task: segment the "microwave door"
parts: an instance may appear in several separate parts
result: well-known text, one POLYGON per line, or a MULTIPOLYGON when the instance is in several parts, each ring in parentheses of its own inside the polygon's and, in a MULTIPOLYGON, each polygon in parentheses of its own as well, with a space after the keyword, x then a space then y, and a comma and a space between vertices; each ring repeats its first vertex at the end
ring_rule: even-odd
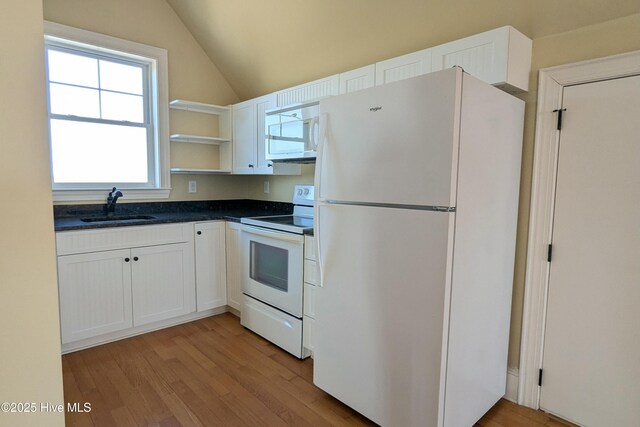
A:
POLYGON ((297 120, 269 125, 268 136, 268 153, 272 155, 283 155, 304 152, 307 145, 306 141, 309 139, 309 135, 308 126, 301 120, 297 120))

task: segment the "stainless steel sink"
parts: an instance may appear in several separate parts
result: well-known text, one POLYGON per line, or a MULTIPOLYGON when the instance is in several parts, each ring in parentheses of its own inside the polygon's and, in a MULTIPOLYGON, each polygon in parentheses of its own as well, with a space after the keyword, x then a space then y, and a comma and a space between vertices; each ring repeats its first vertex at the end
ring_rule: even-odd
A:
POLYGON ((151 220, 156 218, 154 216, 146 215, 116 215, 112 216, 98 216, 81 218, 81 221, 89 223, 96 222, 111 222, 138 221, 151 220))

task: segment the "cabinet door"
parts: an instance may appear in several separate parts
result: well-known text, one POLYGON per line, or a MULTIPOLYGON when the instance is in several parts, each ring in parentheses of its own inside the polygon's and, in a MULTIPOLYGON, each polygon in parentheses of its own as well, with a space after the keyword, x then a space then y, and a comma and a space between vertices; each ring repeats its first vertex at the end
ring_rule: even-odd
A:
POLYGON ((431 72, 431 48, 419 51, 394 58, 379 62, 375 64, 375 82, 376 86, 426 74, 431 72))
POLYGON ((273 162, 266 159, 265 126, 265 114, 266 110, 276 107, 276 94, 271 94, 266 96, 256 99, 256 134, 255 138, 256 154, 256 163, 255 174, 273 174, 273 162))
POLYGON ((130 251, 127 249, 74 255, 58 256, 58 272, 60 307, 61 331, 63 344, 132 327, 131 280, 131 268, 130 251))
POLYGON ((226 224, 226 255, 227 277, 227 302, 229 306, 239 311, 241 310, 242 293, 241 288, 242 258, 240 224, 230 222, 226 224))
POLYGON ((339 91, 339 75, 335 75, 331 76, 284 90, 277 93, 277 107, 285 106, 297 103, 301 103, 330 96, 338 95, 339 91))
POLYGON ((510 26, 500 28, 475 35, 441 45, 432 49, 432 71, 437 71, 458 65, 473 76, 490 84, 502 87, 524 90, 528 89, 529 74, 531 62, 531 40, 510 26))
POLYGON ((343 94, 352 92, 372 87, 375 85, 375 63, 367 66, 339 74, 339 94, 343 94))
POLYGON ((197 305, 197 312, 227 305, 226 272, 225 237, 225 222, 221 221, 215 222, 195 223, 195 264, 197 305))
POLYGON ((256 166, 256 105, 253 101, 249 101, 233 106, 233 167, 232 172, 235 174, 253 174, 256 166))
POLYGON ((131 249, 132 261, 132 279, 134 326, 137 326, 186 314, 195 311, 195 288, 193 243, 180 243, 176 244, 131 249))

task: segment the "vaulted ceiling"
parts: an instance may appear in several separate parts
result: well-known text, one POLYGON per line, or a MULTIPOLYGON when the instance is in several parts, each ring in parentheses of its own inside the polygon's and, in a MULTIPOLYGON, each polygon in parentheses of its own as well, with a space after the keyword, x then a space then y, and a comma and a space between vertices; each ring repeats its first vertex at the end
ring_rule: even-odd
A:
POLYGON ((247 99, 300 83, 362 66, 380 60, 439 44, 508 24, 534 39, 633 14, 640 13, 640 0, 336 0, 167 0, 241 99, 247 99))

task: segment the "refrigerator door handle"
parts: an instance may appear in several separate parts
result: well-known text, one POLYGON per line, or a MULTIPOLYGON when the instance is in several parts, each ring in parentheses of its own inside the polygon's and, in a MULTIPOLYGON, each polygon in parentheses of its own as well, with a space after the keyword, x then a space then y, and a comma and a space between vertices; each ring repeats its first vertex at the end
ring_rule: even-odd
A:
POLYGON ((319 126, 321 131, 318 145, 316 162, 315 181, 314 183, 316 199, 314 205, 314 232, 316 247, 316 256, 318 265, 319 277, 319 286, 323 287, 323 265, 321 253, 320 212, 320 205, 323 200, 321 197, 321 185, 325 147, 328 140, 328 135, 327 131, 328 125, 328 113, 323 113, 320 118, 320 122, 319 126))
POLYGON ((324 201, 321 197, 321 186, 323 167, 325 150, 325 146, 327 143, 327 139, 328 118, 328 114, 324 112, 319 119, 319 125, 320 133, 319 140, 317 144, 316 164, 314 181, 314 185, 316 198, 315 202, 324 201))

